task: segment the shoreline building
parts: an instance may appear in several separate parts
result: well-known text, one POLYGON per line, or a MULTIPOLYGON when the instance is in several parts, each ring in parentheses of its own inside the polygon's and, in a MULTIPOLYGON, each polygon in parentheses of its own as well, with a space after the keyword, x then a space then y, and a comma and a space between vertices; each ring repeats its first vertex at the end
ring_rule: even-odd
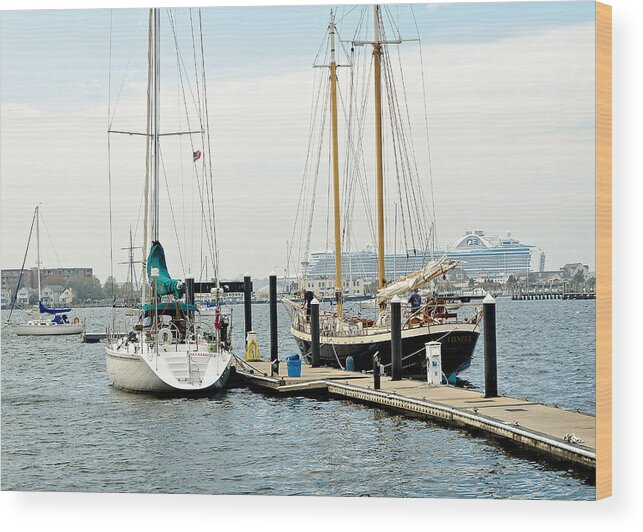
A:
MULTIPOLYGON (((502 237, 486 236, 482 230, 468 231, 450 247, 434 253, 433 257, 428 254, 385 254, 385 268, 388 280, 392 280, 420 269, 430 260, 445 255, 449 258, 460 262, 457 270, 463 272, 467 277, 475 280, 503 283, 511 276, 524 275, 528 272, 541 272, 545 270, 545 254, 537 246, 522 243, 515 239, 508 233, 502 237)), ((373 249, 361 250, 342 254, 343 273, 345 277, 345 284, 361 278, 366 283, 377 278, 377 255, 373 249)), ((310 261, 306 265, 306 280, 310 285, 321 280, 334 283, 334 253, 330 252, 311 253, 310 261)))
MULTIPOLYGON (((22 288, 33 289, 37 289, 37 267, 32 267, 23 270, 6 268, 1 270, 2 306, 7 306, 11 304, 16 295, 22 288)), ((68 281, 77 278, 89 278, 93 277, 93 268, 41 268, 41 285, 43 288, 54 281, 62 279, 68 281)), ((27 297, 27 292, 23 292, 22 297, 27 297)))

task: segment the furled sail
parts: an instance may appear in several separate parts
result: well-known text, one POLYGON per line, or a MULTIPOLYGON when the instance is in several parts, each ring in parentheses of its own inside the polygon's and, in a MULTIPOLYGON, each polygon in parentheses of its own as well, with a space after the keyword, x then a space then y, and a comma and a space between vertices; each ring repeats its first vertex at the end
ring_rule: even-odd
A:
POLYGON ((424 268, 399 279, 393 283, 377 291, 377 301, 379 305, 387 304, 395 295, 403 295, 416 288, 420 288, 428 284, 430 281, 456 267, 458 262, 454 260, 448 260, 446 255, 439 259, 429 262, 424 268))
POLYGON ((163 247, 159 241, 153 241, 147 261, 147 273, 150 280, 153 267, 159 269, 159 274, 156 281, 157 296, 172 295, 177 299, 181 297, 182 293, 182 284, 180 280, 176 279, 172 279, 167 269, 166 261, 163 247))
POLYGON ((42 302, 40 300, 39 302, 39 312, 42 314, 58 314, 62 313, 71 312, 72 308, 66 308, 50 309, 44 306, 42 302))

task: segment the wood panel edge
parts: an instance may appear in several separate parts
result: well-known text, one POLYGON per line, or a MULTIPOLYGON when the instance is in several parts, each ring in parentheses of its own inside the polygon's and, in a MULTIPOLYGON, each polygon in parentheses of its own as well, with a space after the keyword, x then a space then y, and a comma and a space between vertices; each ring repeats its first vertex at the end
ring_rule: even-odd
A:
POLYGON ((596 500, 612 496, 612 237, 612 51, 612 7, 606 4, 596 2, 595 36, 596 117, 596 220, 596 370, 596 500))

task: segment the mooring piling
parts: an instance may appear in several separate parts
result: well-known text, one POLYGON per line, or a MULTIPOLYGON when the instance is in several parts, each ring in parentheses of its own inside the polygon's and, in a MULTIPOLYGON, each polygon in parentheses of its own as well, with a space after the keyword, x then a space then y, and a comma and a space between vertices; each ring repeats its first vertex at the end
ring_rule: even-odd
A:
POLYGON ((250 274, 246 273, 244 277, 244 310, 245 332, 247 338, 248 333, 252 331, 252 309, 251 305, 252 289, 252 284, 250 274))
POLYGON ((496 334, 496 304, 495 300, 491 294, 487 294, 483 301, 484 323, 484 368, 485 390, 485 398, 498 397, 497 378, 497 357, 496 334))
POLYGON ((189 306, 187 310, 187 314, 191 320, 194 316, 194 311, 190 310, 190 306, 195 306, 195 282, 194 277, 190 276, 186 276, 185 281, 185 290, 186 302, 189 306))
POLYGON ((319 302, 315 297, 311 302, 310 322, 311 340, 311 367, 315 368, 320 366, 320 337, 319 314, 319 302))
POLYGON ((401 325, 401 301, 398 296, 394 296, 390 303, 391 312, 390 316, 391 336, 391 377, 393 381, 402 380, 402 348, 401 325))
POLYGON ((379 351, 373 357, 373 386, 374 390, 379 390, 381 386, 381 371, 379 351))
POLYGON ((277 318, 277 276, 272 272, 269 276, 269 306, 270 334, 270 360, 273 362, 278 359, 278 341, 277 318))

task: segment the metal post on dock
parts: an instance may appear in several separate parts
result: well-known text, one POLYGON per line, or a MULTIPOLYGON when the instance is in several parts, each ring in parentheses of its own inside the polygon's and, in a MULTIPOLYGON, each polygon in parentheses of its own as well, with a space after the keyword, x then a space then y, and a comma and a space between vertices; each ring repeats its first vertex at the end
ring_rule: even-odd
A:
POLYGON ((381 385, 381 371, 379 351, 373 357, 373 374, 374 390, 379 390, 381 385))
POLYGON ((186 276, 185 281, 185 285, 186 303, 190 305, 195 305, 195 286, 194 277, 190 276, 186 276))
POLYGON ((311 338, 311 367, 320 367, 320 336, 319 313, 319 302, 315 297, 311 302, 310 324, 311 338))
POLYGON ((194 318, 194 312, 189 307, 195 305, 195 284, 194 277, 190 276, 186 276, 185 281, 185 298, 188 305, 187 314, 191 320, 194 318))
POLYGON ((484 323, 484 367, 485 389, 485 398, 498 397, 497 384, 497 360, 496 337, 496 303, 491 294, 487 294, 483 301, 484 323))
POLYGON ((245 329, 245 333, 246 339, 249 332, 252 331, 252 311, 251 307, 252 285, 250 274, 246 273, 244 276, 244 313, 245 329))
POLYGON ((391 312, 390 318, 391 332, 391 380, 396 381, 402 379, 402 349, 401 326, 401 301, 398 296, 394 296, 390 302, 391 312))
POLYGON ((272 363, 278 359, 278 344, 277 321, 277 276, 272 272, 269 276, 269 304, 270 334, 270 359, 272 363))

